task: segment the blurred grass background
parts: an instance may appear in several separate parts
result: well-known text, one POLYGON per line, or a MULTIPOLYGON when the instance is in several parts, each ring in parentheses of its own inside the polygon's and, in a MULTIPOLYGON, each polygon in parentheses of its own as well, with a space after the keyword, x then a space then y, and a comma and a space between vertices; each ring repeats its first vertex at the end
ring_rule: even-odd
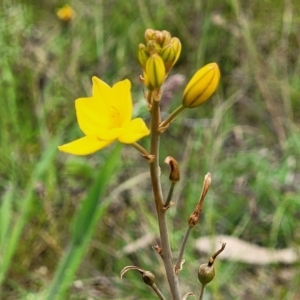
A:
MULTIPOLYGON (((166 132, 162 141, 161 159, 168 155, 175 157, 180 163, 182 179, 176 190, 176 207, 171 212, 172 247, 176 253, 186 228, 187 218, 198 199, 205 173, 211 172, 213 181, 199 225, 192 233, 181 278, 184 291, 198 292, 196 269, 209 257, 195 252, 194 241, 202 235, 223 234, 231 235, 261 246, 279 249, 299 246, 300 240, 300 175, 299 171, 300 145, 299 119, 300 115, 300 2, 295 0, 211 1, 148 0, 126 1, 115 0, 69 1, 77 16, 67 24, 58 19, 55 12, 66 3, 61 1, 1 0, 0 13, 0 241, 0 263, 1 299, 43 299, 40 293, 49 287, 55 271, 71 238, 70 229, 73 218, 80 209, 80 204, 112 151, 111 147, 89 157, 76 157, 56 152, 56 145, 78 138, 81 134, 76 122, 74 100, 91 93, 91 78, 94 74, 110 84, 127 77, 133 82, 133 98, 137 109, 143 104, 143 88, 138 78, 141 72, 136 60, 137 45, 142 42, 145 28, 166 29, 183 42, 183 52, 172 74, 184 74, 187 79, 202 65, 214 61, 219 64, 222 74, 221 83, 217 95, 200 108, 184 111, 166 132)), ((154 299, 148 287, 142 284, 138 274, 127 274, 121 282, 118 277, 120 270, 127 265, 138 265, 155 273, 160 283, 163 279, 163 270, 160 260, 150 247, 157 242, 157 229, 153 208, 147 164, 132 148, 123 147, 121 156, 109 181, 103 201, 108 201, 105 212, 96 226, 92 239, 76 274, 76 279, 64 299, 154 299), (128 247, 140 239, 143 247, 128 252, 128 247)), ((220 260, 216 266, 217 276, 207 289, 207 299, 300 299, 300 264, 256 266, 220 260)), ((165 115, 177 107, 181 100, 182 86, 170 103, 163 108, 165 115)), ((168 168, 162 164, 162 177, 166 194, 168 168)), ((145 138, 141 143, 147 148, 148 142, 145 138)), ((147 119, 144 109, 140 113, 147 119)))

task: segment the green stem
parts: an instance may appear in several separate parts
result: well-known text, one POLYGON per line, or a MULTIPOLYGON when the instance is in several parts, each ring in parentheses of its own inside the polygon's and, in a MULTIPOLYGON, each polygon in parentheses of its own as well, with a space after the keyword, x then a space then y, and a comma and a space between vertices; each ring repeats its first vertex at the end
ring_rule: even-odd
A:
POLYGON ((163 251, 162 256, 166 272, 167 277, 172 295, 174 300, 181 300, 181 297, 178 279, 174 269, 172 254, 170 246, 166 217, 166 211, 164 207, 163 195, 162 194, 160 178, 159 155, 159 150, 160 134, 158 130, 160 121, 160 116, 159 101, 153 101, 151 111, 151 145, 150 154, 154 156, 153 160, 150 164, 150 169, 151 179, 157 214, 160 236, 162 251, 163 251))
POLYGON ((206 284, 201 284, 201 287, 199 300, 203 300, 204 293, 206 286, 206 284))
POLYGON ((135 148, 145 156, 148 157, 149 155, 148 151, 143 147, 137 143, 135 142, 136 143, 132 143, 132 146, 135 148))
POLYGON ((151 286, 155 293, 158 295, 159 299, 164 300, 166 300, 164 296, 154 282, 152 286, 151 286))
POLYGON ((182 243, 179 254, 176 265, 175 266, 175 270, 176 272, 181 269, 181 263, 183 259, 183 255, 185 250, 188 238, 192 228, 190 227, 189 226, 186 232, 183 240, 182 243))
POLYGON ((162 122, 162 123, 158 126, 162 128, 163 127, 167 127, 180 112, 184 109, 185 109, 185 106, 181 105, 173 111, 168 117, 167 119, 162 122))

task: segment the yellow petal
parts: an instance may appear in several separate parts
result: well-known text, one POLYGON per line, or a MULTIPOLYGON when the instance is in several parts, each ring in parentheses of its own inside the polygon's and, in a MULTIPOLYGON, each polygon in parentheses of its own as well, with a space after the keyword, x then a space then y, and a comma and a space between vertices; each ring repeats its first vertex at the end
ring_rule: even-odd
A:
POLYGON ((79 126, 82 131, 87 135, 95 135, 98 128, 103 128, 107 129, 111 127, 111 112, 109 107, 105 108, 105 105, 101 105, 101 103, 105 102, 105 99, 97 99, 93 97, 87 98, 80 98, 75 101, 76 113, 79 126))
POLYGON ((93 86, 93 90, 92 94, 94 98, 99 99, 104 99, 111 96, 112 88, 102 80, 95 76, 92 77, 93 86))
POLYGON ((86 155, 91 154, 107 146, 113 142, 111 141, 102 141, 98 139, 94 136, 86 136, 84 137, 58 147, 60 151, 76 155, 86 155))
POLYGON ((119 118, 119 122, 116 127, 124 127, 128 125, 132 117, 132 100, 130 91, 131 85, 130 81, 126 79, 117 83, 113 85, 112 90, 112 106, 117 110, 119 118))
POLYGON ((124 131, 118 138, 119 141, 126 144, 131 144, 135 142, 145 136, 149 135, 151 133, 150 132, 145 123, 141 118, 137 118, 135 119, 130 121, 129 125, 126 127, 124 131))
POLYGON ((99 129, 97 132, 97 136, 100 140, 104 140, 111 141, 116 139, 123 133, 125 129, 123 128, 113 128, 109 130, 105 130, 99 129))

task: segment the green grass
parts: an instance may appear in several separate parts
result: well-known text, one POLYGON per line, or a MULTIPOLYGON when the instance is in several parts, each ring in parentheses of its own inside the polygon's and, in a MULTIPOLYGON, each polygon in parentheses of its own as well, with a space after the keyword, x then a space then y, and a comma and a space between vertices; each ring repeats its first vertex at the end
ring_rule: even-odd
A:
MULTIPOLYGON (((222 81, 217 95, 199 109, 185 110, 163 136, 161 155, 162 178, 166 195, 168 187, 168 167, 163 164, 164 157, 171 154, 179 161, 182 179, 176 188, 176 206, 171 212, 172 246, 176 253, 185 230, 188 217, 198 199, 204 175, 209 171, 212 175, 212 184, 199 225, 192 233, 181 278, 184 291, 198 292, 197 267, 209 258, 194 252, 194 240, 207 234, 222 234, 233 235, 258 245, 280 249, 299 245, 300 212, 299 189, 300 159, 299 100, 300 48, 297 27, 299 23, 300 5, 297 1, 237 1, 190 1, 188 6, 182 1, 93 1, 88 4, 75 0, 69 3, 76 12, 76 18, 66 26, 57 19, 55 10, 65 3, 54 1, 43 2, 2 0, 0 6, 0 299, 45 299, 45 291, 58 290, 75 280, 62 299, 154 299, 148 288, 142 284, 139 274, 128 273, 121 282, 118 277, 120 270, 127 265, 138 265, 155 273, 161 283, 164 278, 161 261, 150 247, 156 240, 130 254, 125 254, 123 248, 149 233, 158 236, 149 179, 146 174, 148 167, 144 160, 129 146, 123 147, 119 159, 114 159, 115 170, 101 180, 103 206, 91 220, 83 214, 82 203, 93 191, 92 187, 99 179, 97 175, 111 157, 112 147, 85 158, 62 154, 55 147, 82 135, 76 123, 74 99, 90 94, 92 76, 97 75, 110 84, 124 78, 131 79, 134 102, 139 105, 143 100, 143 88, 138 79, 141 72, 136 60, 137 45, 142 42, 145 28, 167 29, 182 41, 183 52, 173 73, 185 74, 188 78, 205 63, 217 61, 222 73, 222 81), (58 265, 62 268, 78 230, 84 230, 79 234, 86 237, 77 256, 73 255, 74 269, 61 285, 58 265), (80 216, 92 223, 81 227, 80 216), (72 232, 74 222, 80 228, 72 232)), ((220 260, 216 266, 217 277, 207 288, 207 299, 298 299, 300 276, 298 265, 253 266, 220 260)), ((164 111, 168 113, 180 103, 181 89, 164 111)), ((149 142, 145 139, 141 142, 146 148, 149 142)))

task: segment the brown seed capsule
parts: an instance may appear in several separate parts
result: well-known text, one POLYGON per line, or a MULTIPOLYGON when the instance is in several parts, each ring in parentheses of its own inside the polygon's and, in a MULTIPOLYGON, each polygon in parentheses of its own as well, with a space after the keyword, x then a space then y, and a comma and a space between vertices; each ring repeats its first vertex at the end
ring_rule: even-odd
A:
POLYGON ((198 270, 198 278, 200 282, 204 285, 208 284, 210 282, 214 279, 215 275, 215 271, 213 265, 209 265, 209 263, 201 264, 198 270))
POLYGON ((142 277, 144 282, 145 283, 150 286, 152 286, 154 284, 155 280, 155 275, 149 271, 145 271, 142 273, 142 277))

